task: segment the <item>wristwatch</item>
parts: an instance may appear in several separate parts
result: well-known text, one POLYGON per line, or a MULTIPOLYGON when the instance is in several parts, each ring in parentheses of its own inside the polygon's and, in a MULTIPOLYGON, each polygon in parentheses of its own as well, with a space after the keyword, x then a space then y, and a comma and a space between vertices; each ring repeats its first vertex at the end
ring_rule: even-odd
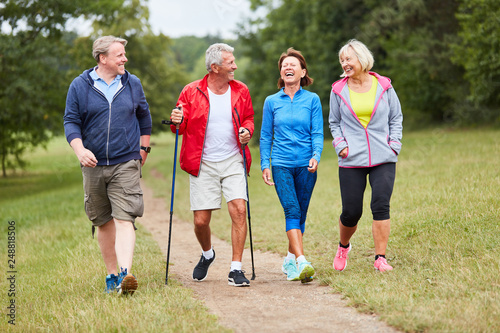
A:
POLYGON ((149 147, 141 146, 140 149, 145 151, 146 153, 150 153, 151 149, 151 147, 147 146, 149 147))

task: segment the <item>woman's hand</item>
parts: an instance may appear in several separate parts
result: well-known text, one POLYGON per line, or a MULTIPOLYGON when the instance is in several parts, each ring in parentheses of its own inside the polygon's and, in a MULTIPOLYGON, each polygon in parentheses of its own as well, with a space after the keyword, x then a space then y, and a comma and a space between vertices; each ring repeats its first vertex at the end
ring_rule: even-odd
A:
POLYGON ((318 167, 318 163, 316 159, 312 158, 311 158, 309 162, 308 171, 312 173, 316 172, 318 167))
POLYGON ((272 186, 274 185, 274 182, 272 182, 271 177, 271 172, 269 168, 267 168, 263 170, 262 177, 264 181, 267 185, 272 186))
POLYGON ((348 147, 344 148, 339 154, 339 156, 343 158, 347 157, 348 153, 348 147))

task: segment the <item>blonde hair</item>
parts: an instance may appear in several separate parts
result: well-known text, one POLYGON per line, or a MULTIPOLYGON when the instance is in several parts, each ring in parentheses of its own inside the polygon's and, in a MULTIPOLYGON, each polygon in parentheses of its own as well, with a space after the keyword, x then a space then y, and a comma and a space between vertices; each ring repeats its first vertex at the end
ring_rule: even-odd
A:
POLYGON ((92 54, 97 63, 99 63, 99 56, 102 54, 106 55, 109 51, 110 47, 113 43, 120 43, 124 45, 122 46, 126 46, 128 42, 125 39, 113 36, 104 36, 99 38, 94 41, 93 46, 92 54))
MULTIPOLYGON (((367 72, 373 67, 374 63, 374 59, 373 55, 370 50, 366 46, 366 45, 356 39, 352 39, 340 49, 339 54, 339 63, 341 57, 346 55, 350 47, 353 50, 359 61, 361 65, 363 71, 367 72)), ((343 72, 341 77, 345 77, 347 73, 343 72)))

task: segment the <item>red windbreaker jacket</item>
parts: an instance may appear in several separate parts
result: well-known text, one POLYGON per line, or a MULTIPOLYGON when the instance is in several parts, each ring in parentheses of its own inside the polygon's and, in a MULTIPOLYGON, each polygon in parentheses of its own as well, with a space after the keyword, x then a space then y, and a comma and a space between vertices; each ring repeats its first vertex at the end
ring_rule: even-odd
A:
MULTIPOLYGON (((210 108, 207 80, 208 74, 203 79, 195 81, 185 86, 180 95, 178 101, 178 105, 182 104, 183 108, 183 120, 179 127, 179 135, 183 135, 180 157, 180 163, 181 169, 192 175, 197 177, 199 174, 210 108)), ((249 91, 245 84, 237 80, 233 80, 229 82, 231 89, 231 99, 234 133, 238 138, 238 128, 243 127, 249 130, 252 137, 254 130, 254 112, 249 91)), ((251 163, 251 155, 249 147, 245 149, 247 165, 247 171, 249 174, 251 163)), ((243 151, 238 139, 237 140, 241 155, 243 151)), ((170 129, 175 133, 176 129, 173 124, 170 129)))

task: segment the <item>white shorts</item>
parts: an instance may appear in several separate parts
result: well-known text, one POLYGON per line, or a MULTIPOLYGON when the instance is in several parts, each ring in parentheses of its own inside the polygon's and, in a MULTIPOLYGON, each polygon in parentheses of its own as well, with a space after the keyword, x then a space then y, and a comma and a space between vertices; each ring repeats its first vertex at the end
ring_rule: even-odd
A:
POLYGON ((238 153, 231 157, 221 162, 214 162, 202 161, 200 172, 198 177, 190 175, 190 193, 191 211, 221 209, 222 193, 227 203, 237 198, 247 200, 246 187, 246 181, 244 172, 243 159, 242 155, 238 153))

